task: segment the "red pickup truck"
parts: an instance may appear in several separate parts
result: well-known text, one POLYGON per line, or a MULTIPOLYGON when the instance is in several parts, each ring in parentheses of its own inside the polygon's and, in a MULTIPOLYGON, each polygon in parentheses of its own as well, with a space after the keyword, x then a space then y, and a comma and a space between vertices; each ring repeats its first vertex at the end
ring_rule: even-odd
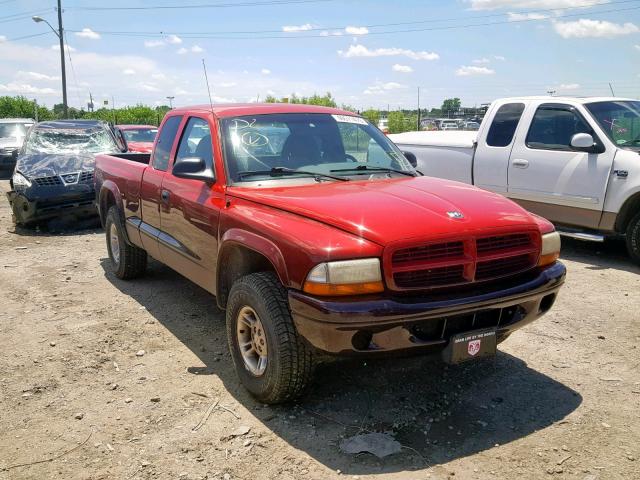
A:
POLYGON ((423 176, 413 168, 411 155, 405 156, 383 133, 356 114, 336 109, 302 105, 252 104, 190 107, 171 110, 163 120, 151 154, 98 155, 95 176, 98 208, 105 228, 110 263, 117 278, 130 279, 143 274, 149 254, 215 295, 219 307, 225 310, 229 346, 240 381, 256 398, 269 404, 297 398, 308 385, 314 366, 332 356, 378 356, 390 353, 428 354, 441 352, 446 361, 459 362, 495 354, 497 344, 550 309, 565 278, 565 268, 558 260, 561 240, 550 223, 501 196, 465 184, 423 176))

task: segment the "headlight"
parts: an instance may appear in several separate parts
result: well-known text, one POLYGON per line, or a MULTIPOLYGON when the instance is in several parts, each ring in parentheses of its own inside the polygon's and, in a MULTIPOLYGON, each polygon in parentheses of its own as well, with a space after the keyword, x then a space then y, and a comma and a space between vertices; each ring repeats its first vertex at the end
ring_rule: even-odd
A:
POLYGON ((558 232, 553 232, 542 235, 542 245, 540 258, 538 264, 540 266, 545 266, 554 263, 560 257, 561 241, 560 236, 558 232))
POLYGON ((329 296, 344 295, 352 295, 376 293, 384 291, 379 258, 374 258, 329 262, 320 264, 313 268, 308 275, 303 288, 305 292, 315 295, 329 296))
POLYGON ((33 184, 27 178, 20 173, 19 172, 15 172, 12 178, 12 180, 13 186, 15 190, 23 190, 30 187, 33 184))

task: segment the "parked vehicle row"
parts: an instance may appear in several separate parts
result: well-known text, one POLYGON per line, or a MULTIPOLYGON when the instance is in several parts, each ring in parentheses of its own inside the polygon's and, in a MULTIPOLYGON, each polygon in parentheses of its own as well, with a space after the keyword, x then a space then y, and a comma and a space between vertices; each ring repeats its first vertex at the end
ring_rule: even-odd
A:
POLYGON ((545 314, 552 306, 565 277, 565 268, 558 260, 561 241, 552 224, 500 195, 454 182, 419 175, 412 165, 416 157, 405 155, 375 127, 351 112, 307 105, 247 104, 172 109, 163 121, 151 154, 97 154, 95 179, 100 217, 104 225, 111 270, 120 279, 132 279, 143 274, 150 255, 215 295, 218 306, 225 309, 229 347, 238 376, 247 390, 264 403, 279 403, 302 395, 318 362, 341 356, 378 357, 388 354, 441 354, 445 361, 455 363, 495 355, 497 345, 516 330, 545 314))
POLYGON ((479 132, 412 132, 389 136, 394 142, 417 157, 418 169, 428 175, 459 181, 508 196, 527 209, 553 221, 564 234, 583 239, 601 241, 608 235, 625 235, 630 256, 640 264, 640 101, 620 98, 525 97, 496 100, 490 107, 479 132))

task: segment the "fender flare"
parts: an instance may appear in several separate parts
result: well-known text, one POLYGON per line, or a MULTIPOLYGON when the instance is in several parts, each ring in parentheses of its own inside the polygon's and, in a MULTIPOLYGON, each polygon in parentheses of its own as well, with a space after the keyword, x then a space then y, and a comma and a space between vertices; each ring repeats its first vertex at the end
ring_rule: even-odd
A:
POLYGON ((238 228, 232 228, 225 232, 220 241, 220 247, 218 251, 217 274, 216 289, 218 294, 221 285, 220 276, 223 269, 221 261, 228 250, 233 247, 237 246, 251 250, 267 259, 272 265, 281 282, 285 287, 289 285, 289 278, 287 266, 283 255, 278 246, 270 240, 257 234, 238 228))
POLYGON ((123 233, 125 241, 129 244, 132 245, 127 233, 125 226, 124 207, 122 200, 122 196, 116 183, 111 180, 106 180, 101 186, 98 198, 98 210, 101 222, 104 228, 108 211, 106 208, 107 196, 109 193, 113 195, 118 212, 119 220, 121 224, 121 230, 123 233))

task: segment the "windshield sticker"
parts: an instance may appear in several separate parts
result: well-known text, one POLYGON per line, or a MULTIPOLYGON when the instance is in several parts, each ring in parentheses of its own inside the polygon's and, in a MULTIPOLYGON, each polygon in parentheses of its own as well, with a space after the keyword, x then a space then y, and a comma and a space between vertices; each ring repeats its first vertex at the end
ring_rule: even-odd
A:
POLYGON ((338 122, 343 123, 347 123, 363 125, 368 125, 367 121, 361 117, 345 115, 337 115, 335 114, 331 116, 338 122))

